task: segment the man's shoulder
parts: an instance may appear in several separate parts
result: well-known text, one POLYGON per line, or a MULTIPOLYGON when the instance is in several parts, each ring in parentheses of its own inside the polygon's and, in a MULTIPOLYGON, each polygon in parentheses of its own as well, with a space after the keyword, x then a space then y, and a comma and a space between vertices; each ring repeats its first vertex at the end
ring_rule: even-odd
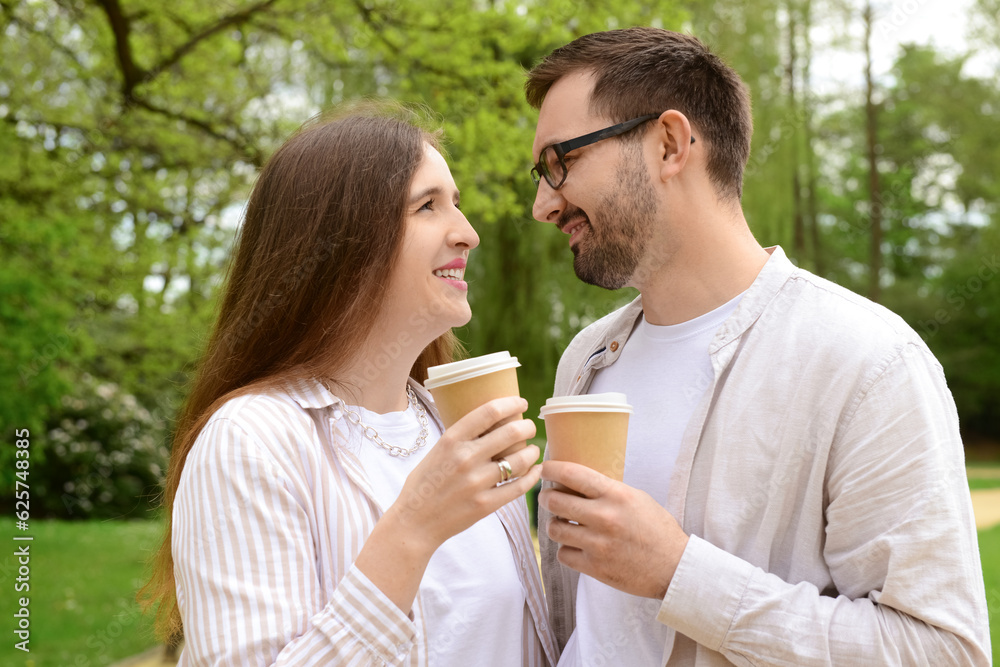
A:
POLYGON ((840 350, 852 350, 865 354, 886 354, 913 345, 926 350, 926 345, 917 332, 900 316, 884 306, 831 281, 800 269, 791 276, 788 283, 788 300, 778 299, 772 306, 779 309, 786 303, 794 314, 787 323, 793 335, 802 340, 810 340, 820 345, 824 342, 835 342, 840 350))

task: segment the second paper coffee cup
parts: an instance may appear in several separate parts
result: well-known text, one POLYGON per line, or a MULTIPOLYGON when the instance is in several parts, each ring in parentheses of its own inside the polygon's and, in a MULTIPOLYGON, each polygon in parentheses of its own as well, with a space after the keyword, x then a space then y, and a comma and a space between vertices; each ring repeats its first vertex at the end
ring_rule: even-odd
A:
POLYGON ((623 481, 629 416, 633 411, 624 393, 611 392, 599 394, 591 394, 549 398, 541 409, 541 418, 545 419, 548 459, 579 463, 618 481, 623 481))

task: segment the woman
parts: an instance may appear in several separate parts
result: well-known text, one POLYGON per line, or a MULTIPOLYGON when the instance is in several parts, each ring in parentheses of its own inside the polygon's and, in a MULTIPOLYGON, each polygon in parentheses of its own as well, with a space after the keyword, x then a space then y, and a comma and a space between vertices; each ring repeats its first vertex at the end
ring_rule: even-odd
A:
POLYGON ((507 471, 492 456, 535 434, 530 419, 491 428, 527 407, 520 397, 498 398, 443 432, 431 399, 419 383, 429 366, 451 361, 456 342, 449 330, 471 319, 463 268, 479 238, 459 209, 459 193, 434 137, 407 122, 372 112, 308 123, 270 158, 252 192, 214 333, 177 431, 165 495, 172 518, 148 597, 160 600, 161 628, 170 636, 186 635, 180 665, 542 665, 555 663, 527 521, 524 493, 539 479, 538 449, 531 445, 505 458, 517 479, 498 486, 507 471))

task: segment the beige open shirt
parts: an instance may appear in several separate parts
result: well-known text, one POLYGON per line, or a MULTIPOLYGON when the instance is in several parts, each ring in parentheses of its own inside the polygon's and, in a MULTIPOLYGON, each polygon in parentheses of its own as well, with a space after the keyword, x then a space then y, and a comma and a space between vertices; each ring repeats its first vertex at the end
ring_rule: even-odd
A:
MULTIPOLYGON (((990 645, 986 599, 956 410, 939 364, 917 334, 892 312, 796 267, 778 247, 708 348, 715 374, 683 437, 666 505, 691 538, 656 617, 669 628, 661 665, 990 665, 990 645)), ((642 310, 639 299, 581 331, 564 353, 557 373, 554 396, 586 393, 596 371, 615 362, 642 310)), ((561 650, 574 628, 577 574, 556 562, 557 547, 543 529, 550 515, 540 508, 540 542, 551 620, 561 650)))

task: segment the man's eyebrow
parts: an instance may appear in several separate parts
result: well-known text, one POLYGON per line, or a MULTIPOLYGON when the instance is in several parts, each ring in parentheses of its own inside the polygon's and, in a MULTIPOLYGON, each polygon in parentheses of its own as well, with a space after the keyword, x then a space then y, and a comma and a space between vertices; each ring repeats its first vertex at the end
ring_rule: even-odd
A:
POLYGON ((544 150, 559 143, 562 143, 562 141, 548 141, 540 146, 539 157, 544 150))

